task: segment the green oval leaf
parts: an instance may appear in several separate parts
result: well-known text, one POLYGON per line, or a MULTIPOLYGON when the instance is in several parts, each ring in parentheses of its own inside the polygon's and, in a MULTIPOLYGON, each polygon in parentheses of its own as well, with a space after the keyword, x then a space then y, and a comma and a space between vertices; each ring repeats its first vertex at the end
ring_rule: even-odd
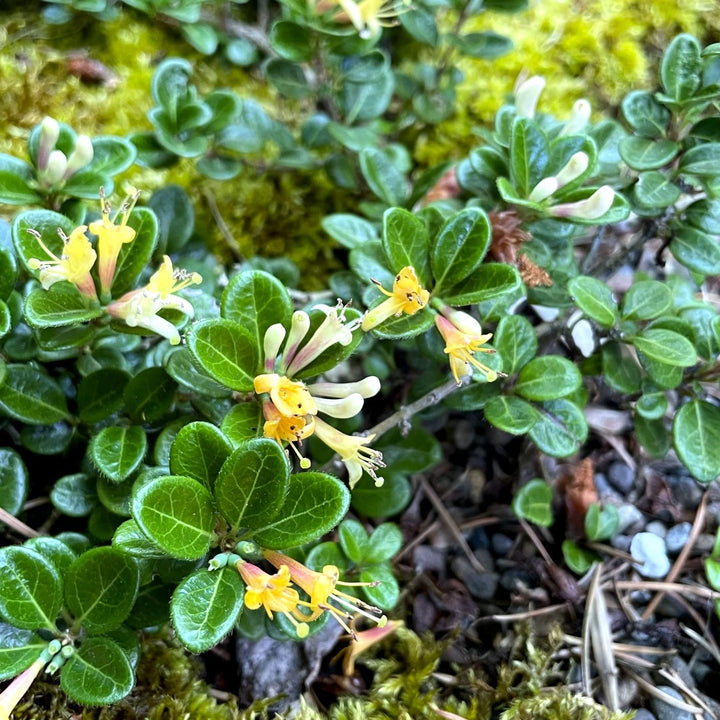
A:
POLYGON ((623 161, 634 170, 641 171, 658 169, 668 164, 676 157, 680 148, 678 143, 667 140, 655 140, 648 138, 636 136, 630 136, 621 139, 618 148, 620 154, 623 161))
POLYGON ((142 370, 128 381, 124 389, 123 398, 128 413, 134 421, 141 423, 151 423, 163 420, 175 401, 176 383, 162 367, 150 367, 142 370))
POLYGON ((260 368, 258 366, 260 350, 251 334, 235 322, 223 319, 212 319, 196 323, 186 337, 190 349, 201 367, 213 378, 227 387, 242 392, 248 392, 254 389, 254 378, 260 368))
POLYGON ((136 561, 127 555, 111 547, 98 547, 83 553, 68 569, 65 576, 65 597, 68 609, 74 614, 76 623, 88 632, 97 634, 106 633, 119 627, 129 614, 135 601, 139 586, 139 573, 136 561))
POLYGON ((181 476, 164 476, 154 480, 140 488, 133 496, 131 507, 133 517, 139 526, 153 542, 173 557, 190 560, 200 558, 207 553, 214 535, 214 522, 215 516, 212 497, 207 489, 195 480, 181 476))
POLYGON ((518 394, 527 399, 538 401, 551 400, 565 396, 573 392, 579 388, 582 380, 580 372, 575 365, 568 360, 559 356, 551 355, 543 355, 535 358, 526 364, 520 371, 515 389, 518 394))
POLYGON ((596 278, 585 276, 579 276, 568 282, 568 290, 583 313, 597 322, 604 327, 612 327, 617 319, 618 312, 617 305, 608 286, 596 278))
POLYGON ((62 605, 62 586, 60 576, 51 562, 35 551, 20 547, 11 546, 0 548, 0 612, 4 618, 18 628, 32 630, 45 628, 55 632, 55 621, 62 605))
POLYGON ((48 290, 39 289, 32 292, 27 296, 24 308, 25 318, 29 325, 38 328, 57 327, 86 322, 103 315, 103 311, 100 307, 89 305, 87 298, 80 293, 76 286, 68 282, 54 283, 48 290))
POLYGON ((65 395, 57 382, 31 365, 9 364, 6 368, 5 382, 0 385, 0 411, 13 418, 30 424, 49 425, 70 418, 65 395))
POLYGON ((193 422, 186 425, 179 430, 170 449, 170 469, 173 474, 186 476, 196 479, 208 488, 212 488, 220 469, 232 451, 232 446, 223 433, 216 426, 206 422, 193 422))
POLYGON ((295 547, 319 538, 339 523, 346 513, 349 505, 350 494, 346 487, 336 478, 326 474, 317 472, 307 472, 299 474, 291 475, 287 494, 283 504, 277 513, 278 518, 253 534, 253 539, 265 548, 276 549, 295 547))
POLYGON ((689 367, 695 365, 698 361, 696 349, 688 339, 676 332, 662 328, 646 328, 641 334, 628 339, 632 344, 650 358, 667 365, 681 367, 689 367))
POLYGON ((257 438, 241 444, 223 464, 218 475, 214 493, 219 510, 230 524, 233 532, 237 532, 241 528, 253 529, 264 526, 277 516, 285 498, 289 483, 289 464, 284 452, 278 443, 266 438, 257 438))
POLYGON ((0 448, 0 506, 12 515, 17 515, 22 508, 27 496, 29 476, 28 471, 20 455, 10 448, 0 448))
POLYGON ((484 262, 464 280, 444 290, 442 295, 445 302, 454 306, 474 304, 519 292, 523 285, 521 277, 517 269, 509 265, 498 263, 484 262))
POLYGON ((217 644, 231 631, 243 608, 244 586, 236 569, 227 567, 217 571, 199 570, 190 575, 178 585, 173 595, 170 607, 172 623, 180 640, 187 649, 194 653, 200 653, 210 649, 217 644))
POLYGON ((533 479, 521 487, 514 496, 512 503, 513 512, 519 517, 543 527, 550 527, 553 522, 552 504, 553 496, 552 489, 548 483, 540 479, 533 479))
POLYGON ((402 206, 408 194, 408 187, 406 179, 385 153, 373 147, 363 147, 359 153, 359 163, 363 177, 374 194, 389 206, 402 206))
POLYGON ((680 227, 675 232, 669 247, 678 261, 695 272, 705 275, 711 275, 720 274, 720 245, 716 239, 707 233, 692 227, 680 227))
POLYGON ((145 456, 147 449, 147 439, 146 434, 142 427, 134 425, 129 427, 119 426, 112 426, 104 428, 92 439, 88 447, 89 457, 100 472, 113 482, 119 483, 130 477, 139 467, 145 456))
POLYGON ((503 361, 503 369, 509 375, 516 373, 534 357, 537 351, 537 337, 533 327, 528 319, 520 315, 505 315, 500 320, 493 338, 493 344, 503 361))
POLYGON ((720 408, 703 400, 694 400, 682 406, 675 416, 672 429, 673 443, 678 456, 694 477, 705 483, 712 481, 720 474, 720 408))
POLYGON ((538 419, 538 413, 532 405, 518 397, 501 395, 490 399, 484 407, 485 418, 494 426, 511 434, 520 435, 529 431, 538 419))
POLYGON ((661 81, 666 94, 675 101, 681 102, 690 98, 700 86, 702 66, 700 45, 696 38, 686 33, 682 33, 674 38, 663 55, 661 66, 661 81))
POLYGON ((360 573, 360 582, 377 583, 377 585, 370 585, 362 587, 362 593, 371 605, 387 611, 392 610, 398 602, 400 595, 400 588, 389 563, 384 562, 363 569, 360 573))
POLYGON ((125 653, 118 644, 108 638, 98 637, 85 639, 79 648, 61 668, 61 685, 63 690, 70 698, 84 705, 107 705, 119 701, 131 691, 134 683, 134 674, 130 662, 125 653))
POLYGON ((116 368, 102 368, 82 378, 78 384, 77 395, 78 414, 82 421, 88 423, 94 423, 102 421, 122 407, 124 389, 130 377, 128 373, 116 368))
POLYGON ((549 148, 546 136, 533 119, 525 117, 516 117, 513 122, 510 149, 510 162, 512 178, 512 183, 522 198, 526 198, 538 182, 544 177, 544 173, 549 157, 549 148))
POLYGON ((412 213, 402 208, 390 208, 383 215, 383 227, 382 244, 390 263, 390 267, 396 272, 407 266, 413 267, 422 286, 427 288, 431 283, 429 253, 429 241, 427 229, 422 220, 412 213))
POLYGON ((588 426, 581 409, 572 402, 566 399, 559 399, 543 403, 538 420, 529 432, 529 436, 542 452, 555 457, 567 457, 577 452, 587 438, 588 426))
POLYGON ((634 282, 623 299, 622 312, 624 319, 639 320, 648 320, 658 317, 668 310, 672 303, 672 293, 666 285, 658 281, 650 280, 634 282))
POLYGON ((94 479, 83 473, 64 476, 57 480, 50 494, 53 505, 62 513, 71 517, 81 517, 89 514, 93 510, 97 503, 96 484, 94 479))

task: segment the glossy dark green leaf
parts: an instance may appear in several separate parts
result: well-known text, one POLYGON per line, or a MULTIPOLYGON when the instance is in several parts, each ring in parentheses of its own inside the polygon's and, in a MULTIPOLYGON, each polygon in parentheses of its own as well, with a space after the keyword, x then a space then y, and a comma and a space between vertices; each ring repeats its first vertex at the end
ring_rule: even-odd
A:
POLYGON ((261 433, 265 421, 262 414, 261 405, 256 402, 243 402, 232 406, 223 418, 220 429, 234 448, 241 443, 257 437, 261 433))
POLYGON ((478 208, 466 208, 450 218, 443 226, 433 242, 430 258, 430 262, 435 280, 434 292, 442 296, 443 288, 452 288, 468 278, 479 266, 487 252, 491 235, 490 223, 485 213, 478 208))
POLYGON ((668 404, 666 396, 664 392, 646 392, 638 398, 635 408, 637 414, 647 419, 659 419, 665 416, 668 404))
POLYGON ((539 411, 539 419, 529 431, 529 437, 538 447, 541 451, 554 457, 567 457, 577 452, 587 438, 588 426, 581 409, 572 402, 566 399, 559 399, 543 403, 539 411))
MULTIPOLYGON (((58 258, 62 253, 63 242, 58 233, 58 228, 69 236, 75 227, 65 215, 48 210, 38 210, 23 211, 16 216, 12 225, 12 239, 18 256, 27 269, 30 258, 35 258, 43 261, 51 259, 33 234, 27 231, 32 230, 40 233, 42 241, 58 258)), ((38 271, 30 271, 37 277, 38 271)))
POLYGON ((350 494, 346 487, 337 478, 318 472, 306 472, 290 476, 288 491, 283 504, 276 513, 278 518, 253 534, 253 539, 264 547, 275 549, 295 547, 319 538, 339 523, 346 513, 349 505, 350 494))
POLYGON ((234 276, 225 289, 221 301, 221 313, 224 318, 237 323, 250 333, 259 352, 263 347, 264 335, 269 326, 279 323, 289 328, 293 311, 293 305, 285 286, 271 274, 261 271, 245 271, 234 276))
POLYGON ((167 553, 152 542, 143 532, 134 520, 127 520, 117 527, 112 539, 112 546, 123 553, 139 559, 162 559, 167 558, 167 553))
POLYGON ((286 97, 294 99, 301 99, 306 97, 312 93, 312 89, 308 82, 302 67, 298 64, 282 58, 273 58, 265 64, 264 68, 266 77, 268 81, 278 92, 286 97))
POLYGON ((63 666, 61 672, 61 687, 70 698, 84 705, 109 705, 120 700, 130 692, 134 684, 134 673, 128 657, 118 644, 106 637, 93 637, 85 639, 77 650, 63 666))
POLYGON ((636 392, 640 389, 641 377, 641 372, 637 362, 621 342, 611 341, 604 344, 601 351, 603 374, 608 385, 618 392, 629 394, 636 392))
POLYGON ((0 680, 10 679, 18 675, 40 657, 42 651, 46 648, 48 643, 31 631, 17 628, 7 623, 0 621, 0 680))
POLYGON ((98 547, 84 553, 74 562, 65 575, 65 598, 68 609, 72 612, 77 623, 91 633, 105 633, 119 627, 128 615, 135 601, 139 585, 139 573, 137 563, 129 556, 111 547, 98 547))
POLYGON ((606 284, 595 278, 587 276, 579 276, 568 282, 568 290, 573 297, 578 307, 588 316, 604 327, 612 327, 618 315, 618 308, 611 291, 606 284))
POLYGON ((31 365, 9 364, 6 368, 5 382, 0 385, 0 411, 13 418, 31 424, 48 425, 69 418, 69 414, 65 395, 57 382, 31 365))
POLYGON ((18 628, 32 630, 44 628, 54 631, 55 621, 63 602, 61 577, 51 562, 35 551, 15 546, 0 547, 0 612, 3 618, 18 628))
POLYGON ((212 497, 207 489, 195 480, 182 476, 163 476, 152 481, 138 490, 133 496, 132 505, 133 517, 139 526, 151 540, 170 555, 177 558, 189 560, 199 558, 206 554, 213 538, 215 513, 212 497))
POLYGON ((581 383, 581 375, 577 367, 568 360, 562 357, 553 355, 544 355, 535 358, 526 364, 520 371, 516 385, 516 392, 524 398, 537 401, 551 400, 568 395, 578 389, 581 383))
POLYGON ((537 337, 532 325, 523 315, 506 315, 499 322, 493 337, 492 341, 495 348, 502 358, 504 371, 509 375, 516 373, 534 357, 537 351, 537 337))
POLYGON ((126 408, 130 416, 134 421, 142 423, 150 423, 162 420, 174 404, 177 385, 164 369, 159 367, 152 367, 142 370, 129 380, 124 390, 123 397, 126 408))
POLYGON ((711 275, 720 274, 720 245, 716 237, 711 236, 705 232, 692 227, 681 227, 676 229, 670 244, 670 248, 677 260, 690 269, 703 275, 711 275))
POLYGON ((617 508, 612 505, 607 505, 601 509, 598 503, 594 502, 590 504, 585 516, 585 533, 588 540, 595 541, 601 541, 610 539, 616 534, 619 524, 619 517, 617 508))
POLYGON ((38 328, 56 327, 73 324, 87 322, 103 315, 103 311, 100 307, 89 304, 87 300, 74 285, 66 282, 54 283, 48 290, 39 289, 30 293, 26 299, 24 310, 26 319, 29 325, 38 328))
POLYGON ((237 571, 229 567, 217 571, 199 570, 188 576, 175 590, 170 606, 172 622, 179 639, 187 649, 194 653, 200 653, 208 650, 220 642, 232 629, 243 608, 244 586, 237 571))
POLYGON ((696 350, 688 339, 676 332, 662 328, 645 328, 639 335, 629 338, 632 344, 650 358, 668 365, 682 367, 689 367, 696 364, 698 360, 696 350))
POLYGON ((95 489, 95 481, 87 475, 82 473, 78 473, 64 476, 57 480, 50 493, 50 497, 54 507, 62 513, 71 517, 81 517, 89 514, 97 503, 97 495, 95 489))
POLYGON ((423 309, 412 315, 402 315, 398 317, 392 316, 373 329, 373 333, 381 338, 392 339, 410 338, 420 334, 432 327, 434 322, 432 314, 425 309, 423 309))
POLYGON ((77 395, 78 415, 83 422, 90 423, 100 422, 121 408, 123 401, 123 392, 130 376, 125 371, 115 368, 101 368, 101 369, 82 378, 78 384, 77 395))
POLYGON ((512 500, 512 509, 516 516, 543 527, 550 527, 553 522, 552 502, 553 498, 553 490, 546 481, 539 479, 532 479, 519 489, 512 500))
POLYGON ((678 456, 694 477, 704 483, 708 483, 716 479, 720 472, 720 407, 703 400, 692 400, 682 406, 675 416, 672 429, 673 443, 678 456))
POLYGON ((223 319, 212 319, 196 323, 187 336, 187 342, 196 360, 209 375, 228 388, 242 392, 252 391, 254 378, 259 369, 260 348, 256 345, 254 336, 236 322, 223 319))
POLYGON ((255 529, 265 526, 277 516, 283 504, 289 485, 289 464, 284 452, 276 441, 265 438, 258 438, 241 444, 222 465, 216 481, 214 493, 219 510, 231 526, 234 533, 241 528, 255 529))
POLYGON ((513 48, 513 43, 510 38, 491 31, 482 31, 462 35, 450 36, 450 41, 461 54, 471 57, 489 60, 498 58, 507 53, 513 48))
POLYGON ((658 281, 646 280, 634 282, 625 295, 622 306, 623 319, 642 320, 648 320, 658 317, 668 310, 672 302, 672 295, 670 289, 664 284, 658 281))
POLYGON ((374 226, 366 220, 355 215, 338 213, 325 216, 321 222, 322 228, 337 242, 344 247, 351 249, 359 246, 366 242, 378 241, 378 233, 374 226))
POLYGON ((646 91, 635 90, 627 94, 621 104, 623 115, 630 126, 640 134, 647 137, 661 137, 665 135, 671 116, 669 110, 655 99, 651 93, 646 91))
POLYGON ((373 147, 364 147, 359 154, 360 169, 365 180, 374 194, 389 206, 402 206, 408 194, 409 189, 406 179, 385 153, 373 147))
POLYGON ((369 537, 367 532, 363 526, 359 521, 352 519, 347 519, 342 522, 338 528, 338 538, 344 553, 351 561, 357 564, 362 563, 369 548, 369 537))
POLYGON ((22 508, 28 493, 29 473, 20 455, 14 449, 2 447, 0 451, 0 507, 12 515, 17 515, 22 508))
POLYGON ((637 136, 629 136, 621 140, 618 147, 622 160, 633 169, 639 171, 658 169, 670 163, 678 154, 680 147, 678 143, 668 140, 658 140, 637 136))
POLYGON ((634 431, 638 441, 646 453, 653 458, 662 458, 666 456, 670 446, 670 439, 669 434, 662 419, 648 419, 636 413, 634 420, 634 431))
POLYGON ((186 244, 192 233, 194 226, 195 218, 193 205, 184 189, 177 185, 169 184, 155 191, 148 202, 148 206, 153 210, 158 221, 158 254, 176 252, 186 244))
POLYGON ((232 447, 229 441, 217 427, 208 422, 193 422, 186 425, 179 430, 173 442, 170 453, 170 469, 173 474, 189 476, 199 481, 207 488, 212 487, 222 465, 231 453, 232 447))
POLYGON ((707 177, 715 177, 717 170, 717 163, 720 162, 720 143, 702 143, 686 151, 681 158, 679 165, 679 170, 683 173, 697 176, 702 178, 707 177))
POLYGON ((35 181, 33 168, 28 163, 3 153, 0 157, 0 201, 7 204, 16 205, 35 205, 41 201, 41 197, 32 187, 35 181))
POLYGON ((376 487, 374 481, 365 474, 353 488, 351 501, 354 510, 367 517, 374 518, 382 518, 395 516, 403 510, 409 503, 413 495, 412 487, 406 477, 400 474, 383 471, 384 483, 380 488, 376 487))
POLYGON ((401 208, 390 208, 383 215, 383 230, 382 243, 393 270, 398 271, 407 266, 413 267, 417 277, 423 287, 428 287, 431 283, 428 233, 425 225, 420 218, 408 211, 401 208))
POLYGON ((502 263, 483 263, 464 280, 444 290, 442 296, 445 302, 454 306, 474 304, 519 292, 523 285, 521 277, 516 268, 502 263))
POLYGON ((404 12, 399 15, 399 19, 404 29, 414 38, 419 42, 432 46, 436 46, 439 35, 437 25, 435 21, 434 15, 423 7, 417 6, 409 8, 408 12, 404 12))
POLYGON ((413 474, 429 469, 441 461, 442 457, 442 450, 436 437, 418 424, 414 424, 410 430, 402 433, 396 428, 392 429, 373 442, 373 447, 382 451, 385 462, 391 472, 413 474))
POLYGON ((500 395, 489 400, 484 407, 485 416, 489 423, 498 428, 514 435, 524 434, 529 431, 538 419, 538 413, 532 405, 523 399, 513 396, 500 395))
POLYGON ((680 195, 680 189, 669 177, 658 171, 650 170, 639 174, 638 181, 633 189, 635 201, 641 206, 649 209, 670 207, 677 201, 680 195))
POLYGON ((696 38, 686 33, 678 35, 673 39, 663 55, 660 74, 664 91, 670 98, 680 103, 690 98, 697 91, 701 84, 702 63, 700 45, 696 38))
POLYGON ((91 441, 88 448, 89 457, 100 472, 113 482, 122 482, 138 469, 144 458, 147 451, 147 436, 142 427, 135 425, 130 426, 112 426, 103 428, 91 441))
POLYGON ((513 121, 510 151, 510 163, 512 183, 522 198, 526 198, 534 187, 545 175, 545 169, 549 156, 549 149, 547 139, 544 133, 533 119, 524 117, 518 117, 513 121))
POLYGON ((41 536, 31 538, 24 543, 24 547, 34 551, 41 555, 51 563, 57 571, 60 577, 65 578, 66 572, 75 561, 77 557, 76 553, 63 541, 53 537, 41 536))
POLYGON ((281 20, 273 23, 269 36, 270 43, 280 57, 297 62, 304 62, 311 58, 313 50, 313 39, 308 27, 286 20, 281 20))
POLYGON ((392 610, 397 605, 400 595, 400 588, 389 563, 383 562, 362 569, 360 573, 360 582, 376 583, 362 588, 362 593, 367 601, 372 605, 386 611, 392 610))
POLYGON ((369 545, 364 554, 364 561, 374 563, 390 560, 399 552, 403 544, 403 533, 395 523, 385 522, 374 529, 370 536, 369 545))

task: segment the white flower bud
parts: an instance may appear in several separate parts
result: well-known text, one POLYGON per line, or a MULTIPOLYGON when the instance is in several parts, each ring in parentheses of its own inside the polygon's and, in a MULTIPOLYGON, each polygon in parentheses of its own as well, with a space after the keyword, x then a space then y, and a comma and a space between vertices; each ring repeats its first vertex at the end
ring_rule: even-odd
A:
POLYGON ((264 337, 263 343, 265 363, 265 370, 271 373, 274 369, 275 361, 280 347, 285 337, 286 331, 284 327, 281 323, 276 323, 267 328, 264 337))
POLYGON ((587 125, 589 121, 591 113, 591 104, 585 99, 580 99, 574 103, 569 118, 559 135, 566 135, 578 133, 583 131, 587 125))
POLYGON ((67 168, 67 159, 64 153, 58 150, 53 150, 50 154, 48 158, 46 167, 41 176, 42 183, 47 187, 53 186, 62 181, 67 168))
POLYGON ((318 411, 335 418, 344 419, 353 417, 359 413, 362 409, 364 401, 361 395, 356 393, 351 394, 346 397, 329 399, 315 396, 312 386, 309 389, 314 399, 318 411))
POLYGON ((611 207, 613 203, 615 194, 613 189, 606 185, 599 188, 589 197, 584 200, 572 203, 566 203, 549 208, 548 212, 553 216, 558 217, 574 217, 591 220, 599 218, 607 212, 611 207))
POLYGON ((36 161, 37 167, 40 172, 44 172, 47 166, 50 153, 54 149, 58 139, 60 130, 58 122, 50 117, 45 117, 40 126, 40 134, 36 161))
POLYGON ((555 176, 558 184, 558 188, 562 187, 574 180, 584 173, 588 169, 589 159, 586 153, 581 151, 574 154, 560 172, 555 176))
POLYGON ((467 335, 480 336, 482 333, 481 325, 474 317, 463 311, 453 309, 446 305, 443 309, 443 315, 462 333, 467 335))
POLYGON ((75 147, 68 158, 66 171, 63 179, 66 180, 79 170, 87 166, 92 160, 94 156, 94 150, 90 138, 85 135, 80 135, 77 139, 75 147))
POLYGON ((542 179, 536 186, 535 186, 528 197, 531 202, 541 202, 549 197, 558 189, 559 185, 557 178, 553 176, 542 179))
POLYGON ((367 398, 372 397, 378 393, 381 387, 380 380, 375 376, 369 376, 360 381, 347 383, 317 382, 308 388, 313 396, 317 396, 329 398, 342 398, 354 393, 358 394, 363 398, 367 398))
POLYGON ((515 104, 516 116, 530 118, 534 117, 537 104, 540 95, 545 86, 546 82, 542 76, 532 76, 520 84, 515 91, 515 104))

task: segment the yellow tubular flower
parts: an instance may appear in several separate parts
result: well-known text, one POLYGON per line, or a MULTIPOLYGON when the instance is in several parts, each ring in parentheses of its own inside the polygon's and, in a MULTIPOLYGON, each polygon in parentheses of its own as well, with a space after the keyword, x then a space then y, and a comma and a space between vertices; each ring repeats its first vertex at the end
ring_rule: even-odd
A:
POLYGON ((494 353, 494 349, 481 347, 493 337, 491 333, 481 335, 480 326, 470 315, 462 313, 468 320, 463 329, 458 328, 455 324, 442 315, 436 315, 435 323, 446 344, 444 352, 449 355, 450 366, 454 377, 458 385, 462 384, 461 377, 472 374, 472 366, 484 374, 490 383, 498 378, 498 373, 480 362, 474 356, 475 352, 494 353), (468 321, 472 321, 473 325, 468 321), (476 326, 476 330, 472 329, 476 326))
POLYGON ((91 223, 89 228, 92 233, 98 236, 98 272, 102 293, 109 293, 115 273, 117 261, 122 245, 131 242, 135 237, 136 233, 134 229, 127 226, 129 216, 139 196, 139 191, 124 201, 120 209, 112 219, 110 216, 111 208, 105 201, 104 193, 101 191, 102 220, 91 223), (121 220, 118 225, 114 222, 121 213, 121 220))
POLYGON ((343 656, 343 674, 348 677, 354 675, 355 667, 355 659, 364 652, 393 633, 396 629, 404 625, 403 621, 394 621, 390 620, 383 626, 378 626, 362 631, 356 633, 350 645, 340 652, 343 656))
POLYGON ((300 601, 294 613, 295 617, 307 622, 317 619, 325 612, 329 612, 354 639, 357 633, 347 624, 355 614, 360 614, 382 627, 387 623, 387 618, 380 610, 347 593, 338 590, 336 586, 370 586, 377 583, 348 582, 340 581, 338 568, 333 565, 325 565, 321 573, 311 570, 298 561, 274 550, 263 550, 263 556, 276 568, 287 568, 293 582, 305 591, 309 597, 309 601, 300 601), (298 608, 306 607, 310 610, 309 614, 298 608))
POLYGON ((61 256, 57 257, 44 243, 39 233, 33 230, 29 230, 50 258, 50 260, 29 259, 28 266, 34 270, 39 270, 39 278, 42 285, 46 290, 55 283, 61 281, 68 281, 75 285, 83 295, 93 300, 97 299, 94 283, 89 271, 94 265, 97 255, 85 233, 87 226, 81 225, 74 230, 68 238, 61 230, 60 235, 63 241, 63 251, 61 256))
POLYGON ((367 39, 375 36, 384 27, 392 26, 395 22, 387 22, 395 19, 398 15, 410 9, 410 2, 390 0, 361 0, 357 3, 353 0, 337 0, 337 4, 342 8, 342 12, 336 14, 333 19, 339 22, 351 22, 358 32, 361 38, 367 39))
POLYGON ((263 407, 263 413, 266 419, 263 428, 263 436, 275 440, 283 448, 286 442, 299 459, 301 468, 306 469, 310 467, 310 461, 302 456, 297 446, 306 438, 313 434, 315 425, 315 419, 312 415, 298 416, 285 416, 279 412, 272 402, 264 402, 263 407))
POLYGON ((425 307, 431 294, 421 287, 413 267, 407 266, 398 273, 394 280, 392 292, 385 290, 377 281, 373 281, 388 299, 377 306, 367 311, 363 319, 361 326, 364 332, 372 329, 392 316, 399 316, 403 314, 413 315, 425 307))
POLYGON ((270 575, 258 567, 250 563, 241 560, 236 563, 236 567, 246 585, 244 604, 251 610, 263 607, 269 618, 273 619, 273 612, 283 613, 293 623, 300 638, 306 637, 308 633, 308 625, 304 622, 298 622, 292 614, 297 608, 299 597, 297 590, 290 587, 291 581, 290 572, 288 566, 280 566, 277 573, 270 575))
POLYGON ((257 394, 269 393, 273 403, 281 415, 288 417, 298 415, 302 416, 318 414, 315 402, 308 389, 302 382, 290 380, 286 377, 275 373, 257 375, 254 380, 254 389, 257 394))
POLYGON ((325 444, 333 450, 338 453, 348 472, 350 489, 352 489, 362 476, 363 470, 369 474, 374 480, 376 487, 382 486, 384 480, 376 474, 376 469, 384 467, 383 457, 381 452, 366 446, 374 439, 374 435, 364 436, 349 436, 326 423, 320 419, 315 420, 315 435, 325 444))

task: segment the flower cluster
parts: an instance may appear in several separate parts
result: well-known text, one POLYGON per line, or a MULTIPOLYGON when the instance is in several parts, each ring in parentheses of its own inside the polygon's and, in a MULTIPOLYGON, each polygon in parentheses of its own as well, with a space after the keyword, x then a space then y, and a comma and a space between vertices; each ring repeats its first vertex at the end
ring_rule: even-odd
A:
POLYGON ((73 175, 91 163, 94 156, 94 149, 90 138, 85 135, 77 136, 73 150, 67 155, 55 147, 60 137, 60 124, 51 117, 45 117, 41 123, 36 158, 37 175, 39 186, 47 190, 54 189, 65 184, 73 175))
POLYGON ((43 241, 39 233, 33 229, 29 230, 47 255, 45 259, 31 258, 28 262, 29 269, 39 271, 38 277, 43 288, 47 290, 56 282, 65 281, 73 283, 89 303, 103 302, 107 315, 123 320, 128 326, 145 328, 166 338, 173 344, 180 343, 180 336, 174 325, 157 314, 164 309, 178 310, 191 318, 194 314, 192 305, 186 300, 175 295, 180 290, 203 280, 199 274, 174 269, 169 257, 165 256, 160 267, 151 277, 146 286, 130 291, 113 302, 111 292, 122 247, 135 239, 136 231, 127 224, 140 193, 136 191, 124 201, 114 215, 101 190, 101 219, 75 228, 69 236, 59 231, 64 246, 59 257, 43 241), (95 248, 86 234, 88 230, 98 238, 95 248), (92 269, 96 270, 100 293, 99 301, 95 281, 92 269))
POLYGON ((315 4, 315 11, 322 14, 332 12, 331 19, 335 22, 343 24, 350 23, 354 26, 361 38, 368 39, 374 37, 380 32, 382 27, 389 27, 396 23, 397 16, 411 9, 411 3, 407 0, 321 0, 315 4))
POLYGON ((236 567, 246 585, 244 604, 250 609, 264 608, 269 618, 273 619, 275 611, 283 614, 295 627, 298 637, 306 637, 309 630, 308 623, 320 618, 324 613, 328 613, 355 639, 356 634, 352 626, 353 619, 359 614, 382 627, 387 623, 387 618, 379 609, 366 603, 354 596, 338 589, 338 586, 368 586, 374 583, 355 583, 340 581, 338 567, 327 564, 321 572, 313 571, 295 559, 273 550, 263 550, 263 557, 278 570, 275 574, 270 574, 253 564, 241 559, 236 563, 236 567), (304 592, 308 599, 302 599, 293 584, 304 592))
POLYGON ((281 323, 268 327, 264 339, 264 372, 254 378, 254 391, 263 397, 262 406, 265 419, 263 436, 276 440, 281 446, 287 445, 300 459, 300 465, 305 469, 309 467, 309 461, 301 455, 299 448, 302 441, 313 434, 338 454, 348 470, 350 486, 354 486, 365 470, 379 486, 383 479, 377 476, 376 469, 384 466, 381 453, 368 447, 374 436, 347 436, 318 417, 318 412, 339 419, 354 417, 361 410, 365 399, 373 396, 381 389, 378 377, 370 376, 358 382, 346 383, 321 382, 310 385, 292 378, 335 344, 346 346, 352 341, 352 333, 359 325, 359 320, 345 321, 345 306, 340 301, 336 306, 317 305, 327 315, 307 342, 303 342, 310 329, 310 317, 305 311, 294 312, 289 334, 281 323))

